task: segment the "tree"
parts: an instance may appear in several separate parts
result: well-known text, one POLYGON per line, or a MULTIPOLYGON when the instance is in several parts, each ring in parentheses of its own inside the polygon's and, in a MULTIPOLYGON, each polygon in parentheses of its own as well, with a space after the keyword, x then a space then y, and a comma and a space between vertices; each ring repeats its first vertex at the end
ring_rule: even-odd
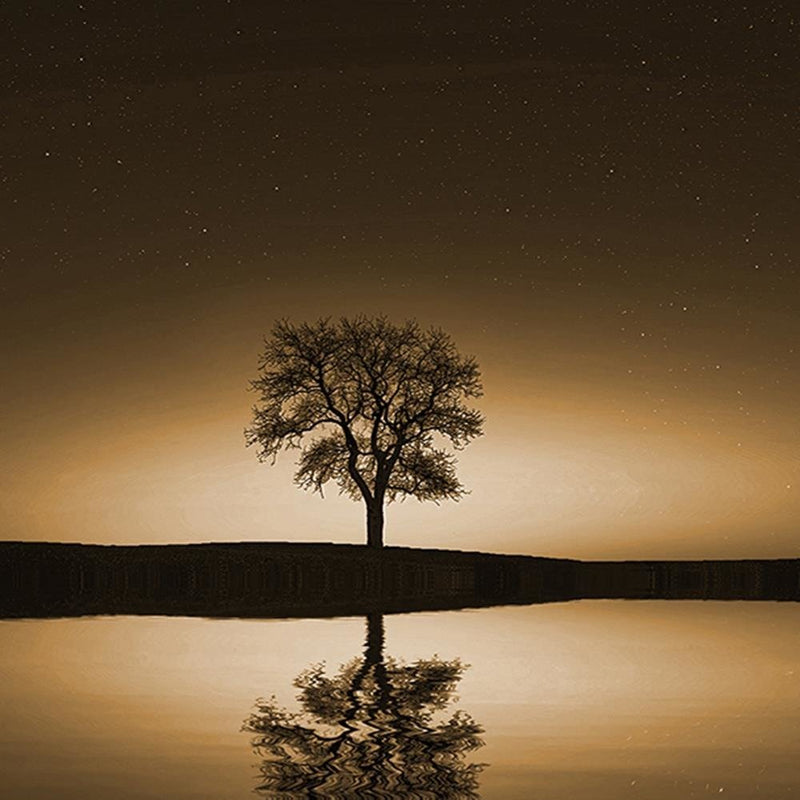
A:
POLYGON ((256 709, 243 724, 243 730, 254 734, 251 744, 262 759, 258 792, 273 800, 294 796, 335 797, 393 797, 478 799, 478 778, 485 764, 465 762, 466 755, 482 747, 482 727, 467 713, 460 710, 445 714, 466 666, 458 659, 445 661, 435 656, 410 663, 383 655, 384 634, 381 614, 369 616, 365 655, 342 665, 336 675, 327 676, 324 663, 310 666, 294 680, 300 711, 292 712, 279 706, 274 698, 257 700, 256 709))
POLYGON ((317 434, 303 445, 294 481, 302 488, 322 492, 327 481, 335 481, 341 492, 366 504, 368 546, 383 547, 384 504, 410 495, 422 500, 458 499, 466 492, 456 476, 454 456, 436 445, 444 439, 459 450, 482 433, 483 415, 463 404, 466 398, 482 396, 480 373, 475 358, 461 356, 449 336, 439 328, 422 329, 415 320, 396 326, 383 317, 359 317, 332 322, 325 318, 310 325, 279 321, 273 328, 259 361, 259 377, 250 382, 260 399, 254 407, 252 425, 245 430, 247 446, 258 445, 258 460, 273 462, 281 449, 299 448, 309 434, 317 434))

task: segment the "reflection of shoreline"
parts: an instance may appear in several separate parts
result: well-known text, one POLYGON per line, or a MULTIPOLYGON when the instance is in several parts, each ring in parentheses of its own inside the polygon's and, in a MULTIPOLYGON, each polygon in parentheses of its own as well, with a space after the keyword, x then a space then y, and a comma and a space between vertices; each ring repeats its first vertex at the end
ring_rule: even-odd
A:
POLYGON ((274 699, 260 699, 242 729, 253 734, 252 747, 263 758, 257 792, 271 799, 301 796, 342 797, 401 797, 478 799, 478 776, 485 765, 464 762, 465 755, 482 747, 482 728, 466 713, 460 710, 447 717, 444 713, 466 666, 457 659, 445 661, 435 657, 407 663, 384 655, 384 628, 381 614, 369 614, 364 655, 341 666, 335 675, 327 676, 324 664, 313 664, 294 680, 301 710, 293 713, 279 707, 274 699))
POLYGON ((800 600, 800 560, 587 562, 466 552, 389 547, 377 552, 364 546, 271 543, 117 546, 0 542, 0 617, 75 616, 94 614, 152 614, 193 616, 288 617, 355 615, 531 603, 586 598, 800 600))

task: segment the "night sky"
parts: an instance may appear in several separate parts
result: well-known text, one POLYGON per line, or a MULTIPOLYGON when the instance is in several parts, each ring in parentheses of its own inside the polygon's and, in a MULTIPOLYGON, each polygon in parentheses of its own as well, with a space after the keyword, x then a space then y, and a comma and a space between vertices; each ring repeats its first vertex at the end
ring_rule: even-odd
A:
POLYGON ((800 556, 800 425, 796 414, 800 378, 800 124, 800 24, 792 3, 450 2, 7 2, 0 14, 0 263, 3 469, 0 475, 2 538, 119 543, 264 539, 363 542, 363 507, 330 492, 324 501, 292 486, 293 453, 269 468, 243 445, 254 396, 247 391, 264 335, 279 317, 299 321, 364 313, 441 325, 482 366, 487 434, 459 455, 459 476, 472 493, 457 504, 396 504, 387 510, 387 543, 592 558, 709 558, 800 556))

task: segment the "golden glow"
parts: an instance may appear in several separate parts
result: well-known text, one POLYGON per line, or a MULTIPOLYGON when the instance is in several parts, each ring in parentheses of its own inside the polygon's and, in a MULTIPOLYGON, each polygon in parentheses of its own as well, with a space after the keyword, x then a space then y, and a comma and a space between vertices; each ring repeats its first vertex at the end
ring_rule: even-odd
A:
POLYGON ((4 476, 5 538, 119 543, 258 540, 361 542, 364 537, 363 509, 333 492, 324 500, 297 490, 291 482, 294 453, 284 453, 274 467, 258 464, 242 440, 252 400, 245 387, 254 373, 261 337, 277 315, 300 319, 371 309, 446 327, 462 351, 476 355, 484 371, 486 435, 459 455, 459 475, 472 493, 458 504, 422 505, 410 500, 387 509, 388 544, 463 548, 583 558, 702 558, 795 556, 800 493, 796 453, 800 446, 793 408, 784 404, 781 392, 764 393, 738 379, 753 353, 731 353, 718 370, 701 363, 677 390, 672 365, 694 362, 688 342, 647 371, 630 374, 625 349, 598 341, 589 323, 575 325, 566 337, 558 308, 535 315, 515 296, 481 297, 466 283, 454 307, 436 307, 436 294, 416 286, 396 291, 391 306, 369 281, 358 281, 333 309, 325 293, 301 295, 295 286, 252 285, 188 297, 173 312, 170 299, 88 321, 46 370, 36 353, 21 353, 9 377, 6 447, 11 468, 4 476), (48 381, 59 387, 57 403, 45 387, 48 381))

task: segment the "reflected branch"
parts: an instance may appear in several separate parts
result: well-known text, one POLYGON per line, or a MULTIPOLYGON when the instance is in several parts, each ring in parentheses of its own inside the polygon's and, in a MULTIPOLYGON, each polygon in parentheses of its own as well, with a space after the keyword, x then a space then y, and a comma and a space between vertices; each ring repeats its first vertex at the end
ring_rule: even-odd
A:
POLYGON ((263 759, 259 766, 260 778, 256 791, 273 800, 300 796, 449 798, 478 799, 478 779, 484 764, 464 762, 466 754, 481 748, 483 730, 465 711, 444 712, 455 699, 454 691, 467 667, 459 659, 443 660, 435 656, 409 663, 384 655, 384 632, 382 614, 369 614, 364 655, 341 666, 335 675, 327 676, 324 663, 311 665, 294 680, 300 711, 291 712, 279 706, 274 698, 260 699, 242 729, 253 734, 252 747, 263 759))

